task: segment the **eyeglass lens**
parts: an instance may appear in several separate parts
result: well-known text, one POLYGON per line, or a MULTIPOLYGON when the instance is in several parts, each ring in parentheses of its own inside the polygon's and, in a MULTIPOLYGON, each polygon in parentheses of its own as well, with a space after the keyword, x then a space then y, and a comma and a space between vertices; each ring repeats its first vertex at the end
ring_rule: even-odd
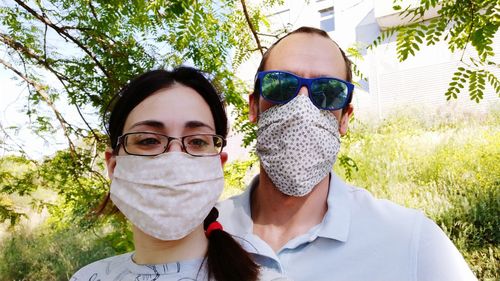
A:
POLYGON ((129 133, 124 136, 124 144, 125 150, 128 154, 149 156, 158 155, 166 152, 171 141, 176 140, 181 141, 184 151, 189 154, 197 156, 205 156, 216 155, 221 152, 223 144, 223 139, 219 136, 207 134, 203 134, 187 136, 180 138, 172 138, 164 135, 144 132, 140 132, 136 133, 129 133))

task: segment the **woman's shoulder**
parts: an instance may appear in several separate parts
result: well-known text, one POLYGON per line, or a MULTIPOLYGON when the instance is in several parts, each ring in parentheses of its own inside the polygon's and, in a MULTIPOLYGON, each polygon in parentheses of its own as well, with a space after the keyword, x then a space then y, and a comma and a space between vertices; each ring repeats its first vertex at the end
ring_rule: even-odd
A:
POLYGON ((131 257, 132 253, 126 253, 124 254, 110 257, 96 261, 85 266, 78 270, 70 279, 70 281, 87 280, 99 280, 97 279, 107 280, 101 277, 110 276, 114 276, 118 275, 122 272, 127 271, 128 265, 131 261, 131 257))
POLYGON ((266 267, 262 267, 261 266, 258 280, 261 281, 292 281, 292 279, 288 278, 274 270, 270 269, 266 267))

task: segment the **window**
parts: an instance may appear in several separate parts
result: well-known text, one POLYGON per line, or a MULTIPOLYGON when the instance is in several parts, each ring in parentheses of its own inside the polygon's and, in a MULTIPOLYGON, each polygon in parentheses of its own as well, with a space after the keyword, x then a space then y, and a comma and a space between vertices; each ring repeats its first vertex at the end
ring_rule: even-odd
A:
POLYGON ((274 29, 278 29, 283 28, 290 25, 290 9, 286 9, 284 10, 278 11, 268 16, 267 17, 272 28, 274 29))
POLYGON ((328 32, 333 31, 335 30, 334 13, 334 8, 330 7, 325 9, 319 10, 320 16, 320 28, 325 31, 328 32))

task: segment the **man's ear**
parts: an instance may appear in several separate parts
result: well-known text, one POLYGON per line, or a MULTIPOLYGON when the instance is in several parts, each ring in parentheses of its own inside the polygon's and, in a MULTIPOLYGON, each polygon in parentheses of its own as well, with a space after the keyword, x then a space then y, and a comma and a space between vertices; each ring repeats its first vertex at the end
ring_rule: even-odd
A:
POLYGON ((258 119, 259 107, 259 98, 257 93, 253 92, 249 95, 249 121, 252 123, 256 123, 258 119))
POLYGON ((350 119, 353 113, 353 108, 352 104, 349 104, 342 115, 339 122, 339 131, 342 136, 346 134, 348 130, 348 127, 350 119))
POLYGON ((223 152, 220 153, 220 157, 222 166, 224 166, 226 162, 228 159, 228 153, 223 151, 223 152))
POLYGON ((107 168, 108 176, 111 180, 113 177, 113 175, 114 169, 116 165, 116 159, 112 149, 111 148, 107 148, 105 152, 105 159, 107 168))

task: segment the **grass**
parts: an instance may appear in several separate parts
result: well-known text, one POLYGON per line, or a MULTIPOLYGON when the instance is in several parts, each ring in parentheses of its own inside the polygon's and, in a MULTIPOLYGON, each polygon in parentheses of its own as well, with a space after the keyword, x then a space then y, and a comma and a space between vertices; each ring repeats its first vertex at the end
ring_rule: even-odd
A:
MULTIPOLYGON (((356 161, 358 171, 353 172, 349 181, 354 185, 366 188, 379 198, 386 198, 405 206, 422 210, 444 230, 456 245, 480 280, 500 280, 500 111, 496 110, 487 115, 460 115, 455 118, 434 118, 421 112, 395 115, 378 124, 364 124, 357 121, 343 149, 342 153, 348 155, 356 161)), ((339 174, 346 176, 346 171, 337 165, 336 170, 339 174)))
POLYGON ((45 227, 41 227, 34 231, 30 231, 23 228, 18 228, 10 238, 4 240, 0 247, 0 281, 33 280, 69 280, 72 274, 85 265, 92 261, 117 254, 108 240, 100 238, 90 231, 82 231, 78 229, 53 230, 45 227))
MULTIPOLYGON (((380 198, 386 198, 405 206, 421 210, 438 223, 454 242, 480 280, 500 280, 500 162, 500 110, 493 110, 487 115, 473 115, 450 113, 433 114, 422 111, 399 113, 377 123, 354 122, 349 136, 343 140, 342 155, 347 155, 355 160, 358 168, 347 180, 354 185, 365 188, 380 198)), ((82 230, 75 226, 52 228, 49 223, 31 231, 16 227, 0 244, 0 280, 67 280, 78 268, 95 260, 130 250, 130 234, 123 231, 123 227, 91 230, 82 230)), ((226 164, 226 187, 223 198, 236 194, 242 191, 251 178, 248 171, 256 172, 256 165, 250 160, 226 164)), ((334 168, 340 176, 347 178, 347 172, 338 165, 334 168)))

